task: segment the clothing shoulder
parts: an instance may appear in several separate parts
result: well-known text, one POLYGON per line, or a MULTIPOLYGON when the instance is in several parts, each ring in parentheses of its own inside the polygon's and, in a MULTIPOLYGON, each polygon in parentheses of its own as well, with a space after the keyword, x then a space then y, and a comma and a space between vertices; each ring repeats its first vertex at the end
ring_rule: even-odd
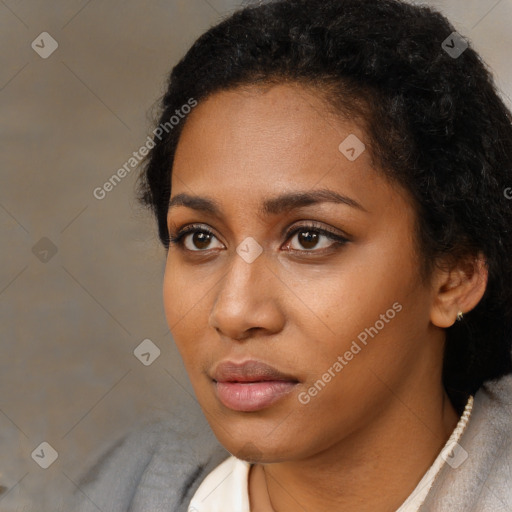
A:
POLYGON ((91 467, 87 469, 75 483, 77 487, 73 497, 73 510, 80 512, 96 512, 100 509, 104 512, 173 512, 186 511, 189 501, 205 476, 230 455, 218 442, 209 429, 186 424, 176 416, 172 418, 158 419, 144 425, 139 425, 125 435, 110 442, 101 455, 91 467))
POLYGON ((486 383, 476 394, 472 413, 466 430, 452 452, 452 460, 447 460, 426 499, 421 511, 435 512, 449 510, 453 512, 461 512, 469 510, 477 510, 481 512, 511 512, 512 505, 512 374, 486 383))

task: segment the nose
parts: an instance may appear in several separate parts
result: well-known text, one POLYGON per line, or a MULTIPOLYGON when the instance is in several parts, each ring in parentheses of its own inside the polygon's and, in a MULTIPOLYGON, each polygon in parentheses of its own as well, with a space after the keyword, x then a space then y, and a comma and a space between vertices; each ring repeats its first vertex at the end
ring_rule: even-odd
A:
POLYGON ((215 329, 221 336, 233 340, 242 341, 253 336, 255 332, 274 333, 283 328, 284 318, 279 299, 280 281, 267 264, 263 253, 253 262, 249 263, 235 253, 228 271, 220 281, 215 292, 215 297, 209 317, 209 325, 215 329))

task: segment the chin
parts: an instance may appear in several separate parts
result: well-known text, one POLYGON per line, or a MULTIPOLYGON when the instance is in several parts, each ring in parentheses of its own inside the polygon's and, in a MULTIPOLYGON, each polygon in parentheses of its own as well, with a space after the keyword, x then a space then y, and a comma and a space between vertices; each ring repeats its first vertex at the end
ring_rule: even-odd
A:
POLYGON ((238 443, 236 439, 230 438, 229 440, 219 439, 219 440, 226 450, 237 458, 248 462, 252 464, 256 463, 260 463, 264 464, 280 462, 294 458, 293 446, 274 445, 269 442, 265 445, 264 438, 257 445, 252 441, 246 441, 240 440, 238 443))

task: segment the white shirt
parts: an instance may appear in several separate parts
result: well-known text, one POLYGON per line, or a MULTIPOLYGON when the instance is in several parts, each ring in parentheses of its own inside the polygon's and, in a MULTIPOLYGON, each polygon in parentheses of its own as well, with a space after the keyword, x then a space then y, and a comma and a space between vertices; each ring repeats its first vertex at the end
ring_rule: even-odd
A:
MULTIPOLYGON (((248 482, 250 463, 231 456, 223 462, 207 475, 194 494, 188 508, 188 512, 250 512, 248 482)), ((473 404, 473 397, 471 396, 459 421, 453 432, 434 462, 413 491, 396 512, 417 512, 424 501, 437 475, 444 464, 448 463, 455 468, 462 464, 467 456, 467 452, 458 443, 465 429, 470 417, 473 404)))

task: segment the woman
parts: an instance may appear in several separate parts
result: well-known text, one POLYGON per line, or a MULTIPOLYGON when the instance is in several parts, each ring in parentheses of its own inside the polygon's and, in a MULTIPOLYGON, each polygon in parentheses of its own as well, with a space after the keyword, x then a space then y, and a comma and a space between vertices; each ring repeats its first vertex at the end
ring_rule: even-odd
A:
POLYGON ((215 436, 229 454, 205 467, 193 467, 173 479, 172 464, 165 470, 180 494, 172 510, 278 512, 293 510, 422 511, 512 510, 510 437, 512 304, 512 209, 505 190, 512 182, 512 120, 478 55, 439 12, 393 0, 282 0, 240 10, 200 37, 171 73, 159 123, 140 183, 141 200, 155 212, 161 240, 168 253, 163 288, 166 317, 202 409, 215 436))

